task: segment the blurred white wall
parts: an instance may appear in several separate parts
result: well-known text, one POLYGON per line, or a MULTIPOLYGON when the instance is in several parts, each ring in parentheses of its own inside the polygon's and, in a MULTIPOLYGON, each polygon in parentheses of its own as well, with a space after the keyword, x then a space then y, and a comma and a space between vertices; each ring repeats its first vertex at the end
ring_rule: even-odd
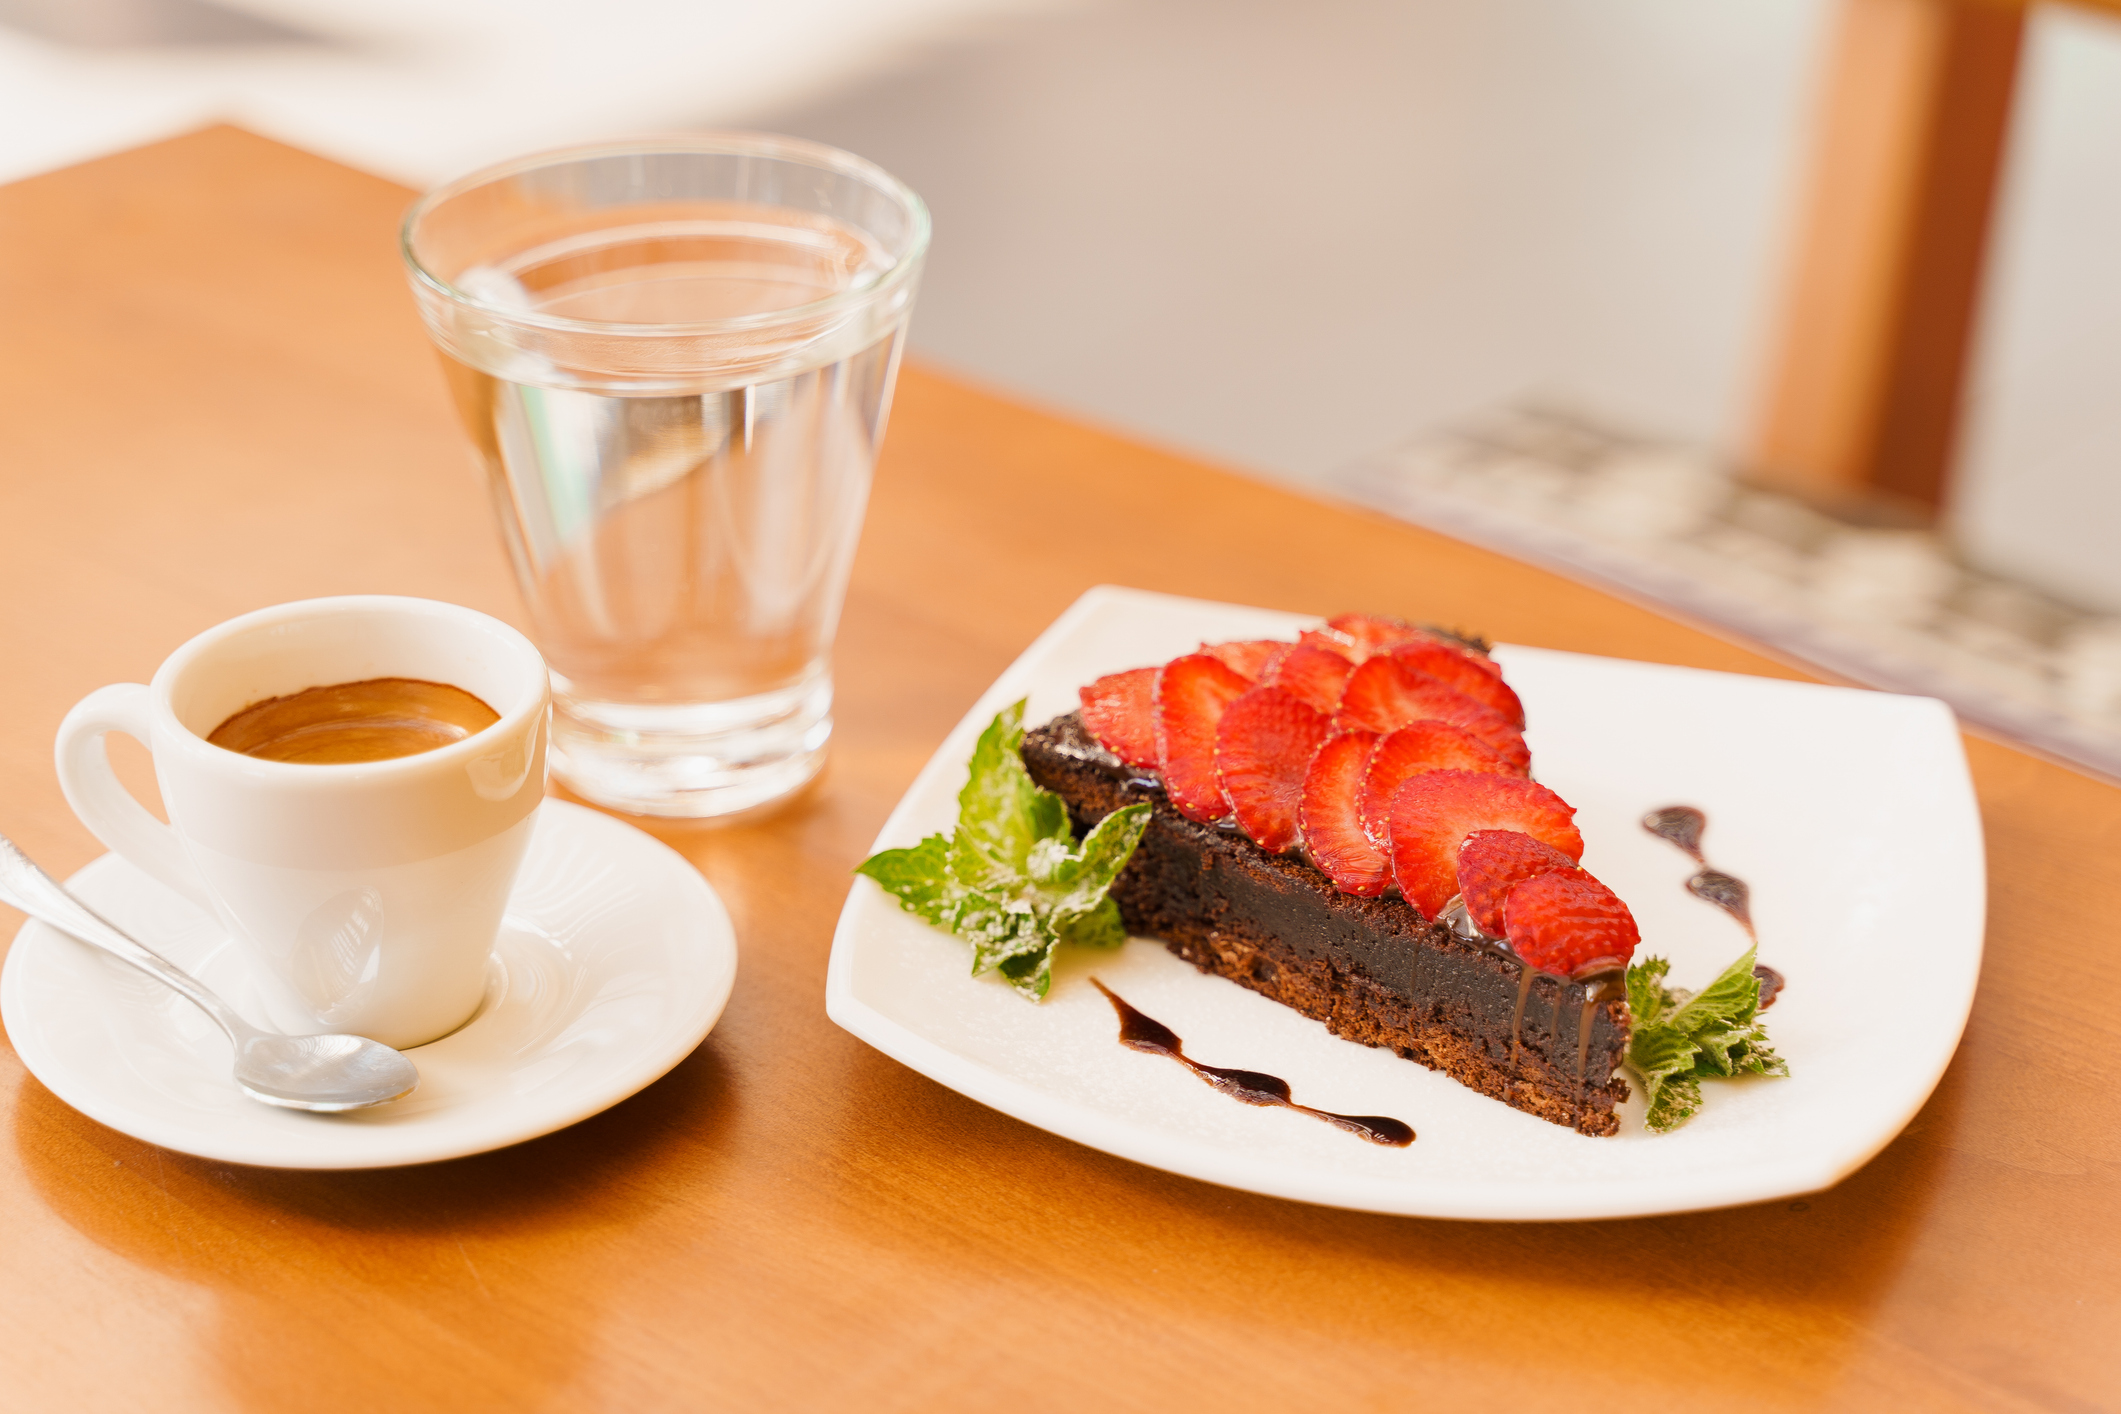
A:
POLYGON ((803 106, 757 111, 755 120, 858 149, 900 173, 935 207, 937 238, 912 337, 924 352, 1062 406, 1269 473, 1311 479, 1425 428, 1529 396, 1551 397, 1672 436, 1732 446, 1749 419, 1824 10, 1819 0, 1319 0, 1134 0, 1037 16, 803 106))
POLYGON ((226 120, 418 187, 525 150, 617 134, 726 121, 735 112, 824 90, 887 66, 923 42, 1034 9, 1046 0, 604 0, 590 6, 575 0, 0 0, 0 180, 6 180, 226 120))
POLYGON ((2121 20, 2080 10, 2047 5, 2034 13, 1980 329, 1971 405, 1959 470, 1956 528, 1968 552, 1987 566, 2089 604, 2121 611, 2121 20))

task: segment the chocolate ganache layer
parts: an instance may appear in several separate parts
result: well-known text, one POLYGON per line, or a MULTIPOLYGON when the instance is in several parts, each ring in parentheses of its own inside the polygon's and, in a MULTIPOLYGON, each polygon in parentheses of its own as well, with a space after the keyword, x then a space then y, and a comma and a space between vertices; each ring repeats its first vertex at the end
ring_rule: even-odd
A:
POLYGON ((1069 713, 1027 733, 1021 751, 1031 777, 1066 801, 1078 835, 1121 806, 1147 801, 1154 815, 1135 854, 1110 891, 1130 932, 1159 938, 1180 957, 1325 1023, 1336 1036, 1394 1051, 1527 1113, 1591 1136, 1613 1135, 1619 1126, 1613 1108, 1629 1094, 1618 1072, 1628 1044, 1628 1015, 1618 977, 1577 982, 1537 973, 1527 993, 1523 963, 1499 946, 1458 936, 1397 897, 1363 898, 1341 892, 1299 855, 1270 856, 1234 830, 1189 821, 1170 805, 1157 781, 1123 764, 1085 733, 1078 714, 1069 713))

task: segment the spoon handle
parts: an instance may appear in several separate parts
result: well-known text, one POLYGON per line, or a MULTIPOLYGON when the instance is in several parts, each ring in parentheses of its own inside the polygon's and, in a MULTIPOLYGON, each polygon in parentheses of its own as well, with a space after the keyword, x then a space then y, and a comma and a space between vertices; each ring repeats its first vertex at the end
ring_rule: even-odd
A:
POLYGON ((166 984, 207 1013, 236 1042, 253 1029, 201 983, 85 906, 23 853, 12 841, 0 834, 0 901, 76 938, 113 955, 166 984))

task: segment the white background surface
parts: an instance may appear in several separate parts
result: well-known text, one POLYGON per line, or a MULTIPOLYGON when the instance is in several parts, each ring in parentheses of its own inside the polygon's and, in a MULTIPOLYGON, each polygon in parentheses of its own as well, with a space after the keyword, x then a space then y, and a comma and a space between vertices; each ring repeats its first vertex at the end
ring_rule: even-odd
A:
MULTIPOLYGON (((1896 1135, 1930 1093, 1958 1043, 1979 971, 1984 892, 1980 826, 1952 718, 1936 701, 1503 646, 1496 654, 1526 704, 1535 773, 1578 809, 1587 866, 1630 903, 1650 951, 1672 958, 1674 985, 1701 986, 1746 948, 1739 928, 1682 889, 1691 862, 1638 827, 1646 810, 1686 802, 1707 810, 1709 859, 1752 884, 1763 958, 1790 978, 1769 1027, 1793 1077, 1708 1083, 1704 1113, 1674 1134, 1645 1132, 1639 1096, 1624 1107, 1622 1134, 1596 1140, 1519 1113, 1393 1054, 1340 1040, 1297 1013, 1180 961, 1154 941, 1132 940, 1117 954, 1065 949, 1047 1002, 1032 1006, 995 978, 972 979, 965 945, 911 916, 868 880, 857 880, 835 936, 826 1000, 834 1021, 907 1065, 986 1104, 1093 1147, 1212 1182, 1329 1205, 1426 1216, 1537 1220, 1637 1215, 1751 1202, 1824 1188, 1858 1166, 1896 1135), (1300 1104, 1407 1120, 1421 1136, 1410 1149, 1384 1149, 1287 1110, 1250 1108, 1211 1090, 1170 1061, 1119 1047, 1113 1010, 1086 980, 1091 974, 1178 1033, 1195 1059, 1283 1076, 1300 1104)), ((1104 587, 1084 596, 1008 670, 951 734, 884 828, 877 847, 897 847, 951 826, 972 742, 999 708, 1027 693, 1030 724, 1075 707, 1075 687, 1102 673, 1163 660, 1205 641, 1289 634, 1309 621, 1269 612, 1104 587)))

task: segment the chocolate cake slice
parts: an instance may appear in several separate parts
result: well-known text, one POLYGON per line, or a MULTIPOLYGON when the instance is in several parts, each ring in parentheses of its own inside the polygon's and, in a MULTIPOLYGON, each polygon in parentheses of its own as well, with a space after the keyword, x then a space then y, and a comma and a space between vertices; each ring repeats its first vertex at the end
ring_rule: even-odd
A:
POLYGON ((1505 949, 1427 919, 1398 897, 1365 898, 1342 892, 1300 855, 1270 855, 1234 829, 1192 822, 1173 808, 1158 780, 1123 763, 1087 734, 1076 712, 1026 733, 1021 754, 1033 779, 1065 800, 1079 835, 1125 804, 1147 801, 1154 815, 1135 854, 1110 891, 1130 932, 1157 937, 1186 960, 1323 1022, 1337 1036, 1394 1051, 1529 1114, 1598 1137, 1617 1132, 1615 1106, 1629 1094, 1618 1072, 1628 1045, 1628 1016, 1618 976, 1584 982, 1531 972, 1505 949))

